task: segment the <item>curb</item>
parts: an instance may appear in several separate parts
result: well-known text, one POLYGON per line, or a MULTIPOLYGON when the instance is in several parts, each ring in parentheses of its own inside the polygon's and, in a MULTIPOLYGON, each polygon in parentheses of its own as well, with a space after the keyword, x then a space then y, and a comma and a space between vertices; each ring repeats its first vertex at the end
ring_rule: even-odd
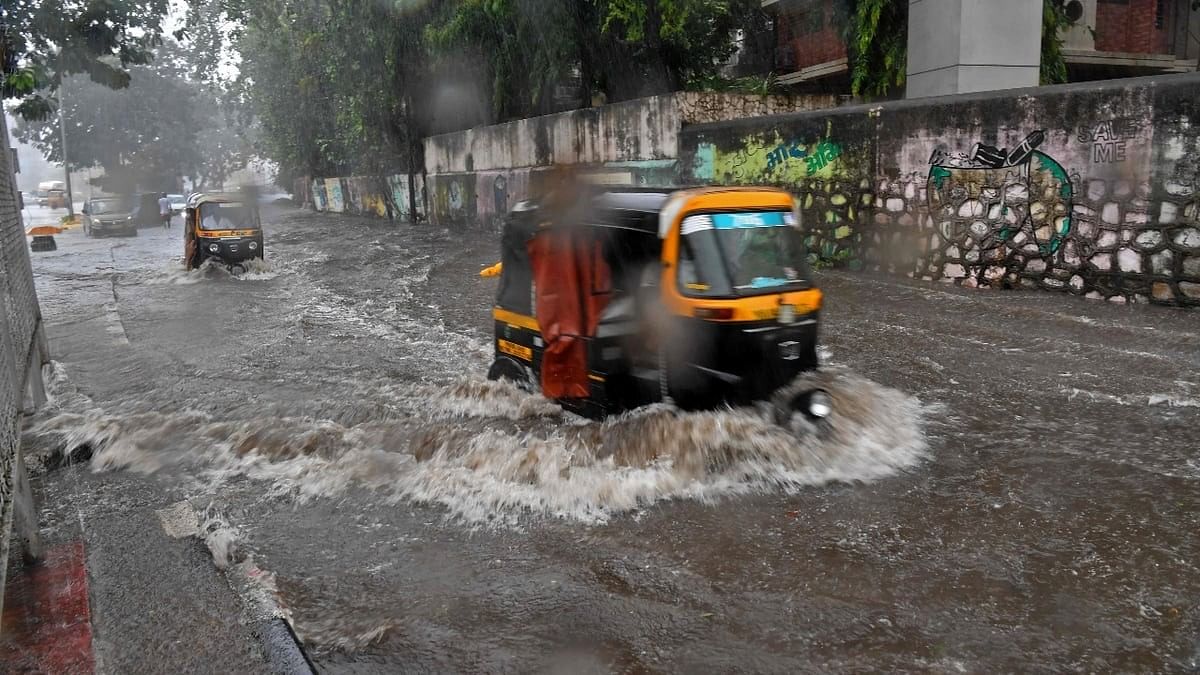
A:
POLYGON ((243 602, 248 623, 256 628, 270 671, 282 675, 314 675, 318 672, 303 647, 302 643, 296 635, 285 612, 274 599, 273 575, 258 567, 251 559, 247 559, 224 570, 231 585, 243 602))
POLYGON ((265 621, 261 628, 260 633, 268 663, 274 673, 315 675, 317 671, 303 649, 289 622, 280 616, 265 621))
MULTIPOLYGON (((252 556, 239 550, 239 538, 236 530, 223 515, 209 507, 196 522, 187 523, 190 528, 202 522, 195 533, 201 544, 207 547, 217 568, 225 572, 227 581, 243 603, 243 615, 247 625, 255 626, 270 671, 282 675, 315 675, 318 671, 305 651, 302 643, 292 627, 287 613, 277 602, 274 575, 258 566, 252 556)), ((188 515, 199 515, 193 511, 188 515)))

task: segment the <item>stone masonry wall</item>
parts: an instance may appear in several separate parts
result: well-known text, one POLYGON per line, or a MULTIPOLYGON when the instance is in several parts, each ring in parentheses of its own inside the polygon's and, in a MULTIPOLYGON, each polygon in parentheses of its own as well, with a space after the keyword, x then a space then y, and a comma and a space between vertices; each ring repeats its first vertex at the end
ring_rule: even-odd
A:
POLYGON ((1039 288, 1111 300, 1200 306, 1200 108, 1200 76, 1191 74, 887 103, 686 127, 680 135, 682 183, 767 184, 784 186, 800 195, 813 258, 825 263, 974 285, 1039 288))

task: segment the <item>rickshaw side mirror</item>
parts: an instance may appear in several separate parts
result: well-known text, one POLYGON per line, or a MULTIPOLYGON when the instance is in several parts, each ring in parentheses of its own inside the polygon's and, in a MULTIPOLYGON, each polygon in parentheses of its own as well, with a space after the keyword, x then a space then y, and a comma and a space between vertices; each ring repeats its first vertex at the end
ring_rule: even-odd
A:
POLYGON ((90 213, 89 209, 89 205, 86 201, 81 209, 81 213, 85 215, 89 214, 90 213))

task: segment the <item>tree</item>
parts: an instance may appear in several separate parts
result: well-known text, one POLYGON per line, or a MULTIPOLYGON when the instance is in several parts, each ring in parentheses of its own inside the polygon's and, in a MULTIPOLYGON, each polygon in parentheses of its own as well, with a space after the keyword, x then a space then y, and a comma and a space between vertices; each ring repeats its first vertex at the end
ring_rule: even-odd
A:
MULTIPOLYGON (((59 84, 66 93, 62 105, 71 171, 100 166, 105 172, 105 189, 117 192, 131 191, 140 186, 156 189, 178 188, 180 176, 190 174, 199 162, 194 133, 198 125, 195 92, 180 80, 159 72, 149 65, 131 68, 131 82, 125 89, 114 90, 77 75, 59 84)), ((34 145, 52 162, 62 162, 58 119, 20 120, 14 132, 20 140, 34 145)))
POLYGON ((845 24, 845 33, 850 61, 851 93, 856 96, 883 97, 906 84, 908 0, 848 0, 848 20, 845 24))
POLYGON ((19 100, 14 112, 26 118, 47 118, 56 106, 48 96, 71 74, 86 73, 93 82, 115 89, 127 87, 130 81, 128 66, 150 63, 153 49, 161 43, 162 21, 170 0, 3 0, 0 9, 0 98, 19 100))
POLYGON ((611 101, 681 90, 688 81, 711 77, 736 48, 732 37, 737 29, 749 27, 761 13, 761 3, 750 0, 601 0, 602 31, 605 37, 603 57, 609 65, 602 84, 611 101))
POLYGON ((555 85, 570 76, 577 63, 592 61, 581 51, 581 45, 598 36, 593 3, 583 0, 464 0, 442 21, 428 26, 426 33, 431 48, 443 58, 464 52, 472 54, 483 67, 492 107, 492 122, 553 112, 555 85))
MULTIPOLYGON (((220 188, 228 175, 250 161, 249 126, 236 95, 216 83, 199 83, 190 79, 195 66, 189 50, 171 41, 158 47, 153 63, 129 68, 130 81, 127 87, 116 91, 79 75, 61 81, 60 93, 71 170, 98 167, 104 169, 103 188, 115 192, 127 192, 139 189, 171 191, 180 189, 183 177, 190 177, 195 185, 220 188)), ((19 139, 37 146, 50 161, 62 162, 57 118, 19 121, 15 131, 19 139)))
POLYGON ((763 22, 763 13, 758 0, 462 0, 427 31, 434 54, 442 58, 469 50, 485 68, 494 121, 553 112, 555 87, 573 79, 579 83, 578 104, 590 105, 593 91, 601 91, 610 102, 679 90, 689 83, 712 80, 721 64, 734 50, 733 32, 763 22))

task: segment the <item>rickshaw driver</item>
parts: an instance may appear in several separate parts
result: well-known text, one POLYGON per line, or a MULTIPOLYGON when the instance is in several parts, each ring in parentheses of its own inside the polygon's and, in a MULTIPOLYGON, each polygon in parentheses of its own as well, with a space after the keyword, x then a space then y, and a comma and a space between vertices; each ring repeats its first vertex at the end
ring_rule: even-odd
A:
POLYGON ((203 207, 204 216, 201 225, 202 229, 213 231, 218 230, 230 230, 235 229, 235 224, 223 214, 219 204, 204 204, 203 207))

